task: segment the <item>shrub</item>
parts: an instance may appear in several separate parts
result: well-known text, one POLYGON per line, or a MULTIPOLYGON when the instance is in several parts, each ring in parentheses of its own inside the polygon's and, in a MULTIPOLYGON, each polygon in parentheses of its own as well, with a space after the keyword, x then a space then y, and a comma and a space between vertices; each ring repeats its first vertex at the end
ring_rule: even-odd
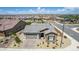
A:
POLYGON ((21 42, 21 40, 17 37, 15 37, 15 39, 16 43, 20 44, 21 42))
POLYGON ((55 49, 55 47, 51 47, 54 49, 55 49))
POLYGON ((65 35, 64 38, 67 38, 65 35))
POLYGON ((39 44, 36 45, 39 46, 39 44))
POLYGON ((16 44, 13 45, 16 46, 16 44))
POLYGON ((3 41, 0 41, 1 44, 3 41))
POLYGON ((13 32, 10 34, 16 36, 16 34, 17 33, 13 32))
POLYGON ((32 23, 30 22, 26 22, 27 25, 30 25, 32 23))
POLYGON ((44 44, 44 42, 41 43, 44 44))
POLYGON ((46 46, 49 47, 49 45, 46 46))

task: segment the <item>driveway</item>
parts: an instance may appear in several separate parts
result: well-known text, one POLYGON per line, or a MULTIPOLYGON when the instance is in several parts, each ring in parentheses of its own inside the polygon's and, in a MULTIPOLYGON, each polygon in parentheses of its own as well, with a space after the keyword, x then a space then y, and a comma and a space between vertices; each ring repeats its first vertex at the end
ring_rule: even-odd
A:
POLYGON ((18 36, 20 39, 21 40, 23 41, 22 48, 25 48, 30 49, 35 48, 35 46, 37 39, 26 39, 26 36, 22 33, 19 35, 18 36))
POLYGON ((26 48, 31 49, 35 48, 37 39, 28 39, 24 40, 23 44, 23 48, 26 48))

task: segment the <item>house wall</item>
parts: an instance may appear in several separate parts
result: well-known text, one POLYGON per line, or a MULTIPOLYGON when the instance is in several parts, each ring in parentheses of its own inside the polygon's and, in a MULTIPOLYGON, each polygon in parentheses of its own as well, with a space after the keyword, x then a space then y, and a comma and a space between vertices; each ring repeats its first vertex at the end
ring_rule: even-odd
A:
POLYGON ((27 40, 28 39, 39 39, 39 34, 25 34, 27 40))

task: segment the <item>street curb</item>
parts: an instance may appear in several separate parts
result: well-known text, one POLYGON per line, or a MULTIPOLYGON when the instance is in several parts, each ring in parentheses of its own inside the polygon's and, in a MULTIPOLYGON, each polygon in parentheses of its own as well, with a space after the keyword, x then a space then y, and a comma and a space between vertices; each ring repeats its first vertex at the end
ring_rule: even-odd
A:
POLYGON ((77 31, 77 28, 73 28, 72 30, 78 33, 79 33, 79 31, 77 31))

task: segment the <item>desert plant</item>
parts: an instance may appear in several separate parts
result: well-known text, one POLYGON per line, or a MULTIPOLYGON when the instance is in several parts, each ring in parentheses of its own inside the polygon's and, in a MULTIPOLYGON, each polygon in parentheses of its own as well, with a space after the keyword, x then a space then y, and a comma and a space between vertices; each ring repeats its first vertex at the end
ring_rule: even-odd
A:
POLYGON ((65 35, 64 38, 67 38, 65 35))
POLYGON ((13 45, 16 46, 16 44, 13 45))
POLYGON ((3 41, 0 41, 1 44, 3 41))
POLYGON ((46 46, 49 47, 49 45, 46 46))
POLYGON ((17 37, 15 37, 15 39, 16 43, 20 44, 21 42, 21 40, 17 37))
POLYGON ((41 43, 44 44, 44 42, 41 43))
POLYGON ((26 22, 27 25, 31 25, 32 22, 26 22))
POLYGON ((55 49, 55 47, 51 47, 54 49, 55 49))
POLYGON ((39 46, 39 44, 36 45, 39 46))

